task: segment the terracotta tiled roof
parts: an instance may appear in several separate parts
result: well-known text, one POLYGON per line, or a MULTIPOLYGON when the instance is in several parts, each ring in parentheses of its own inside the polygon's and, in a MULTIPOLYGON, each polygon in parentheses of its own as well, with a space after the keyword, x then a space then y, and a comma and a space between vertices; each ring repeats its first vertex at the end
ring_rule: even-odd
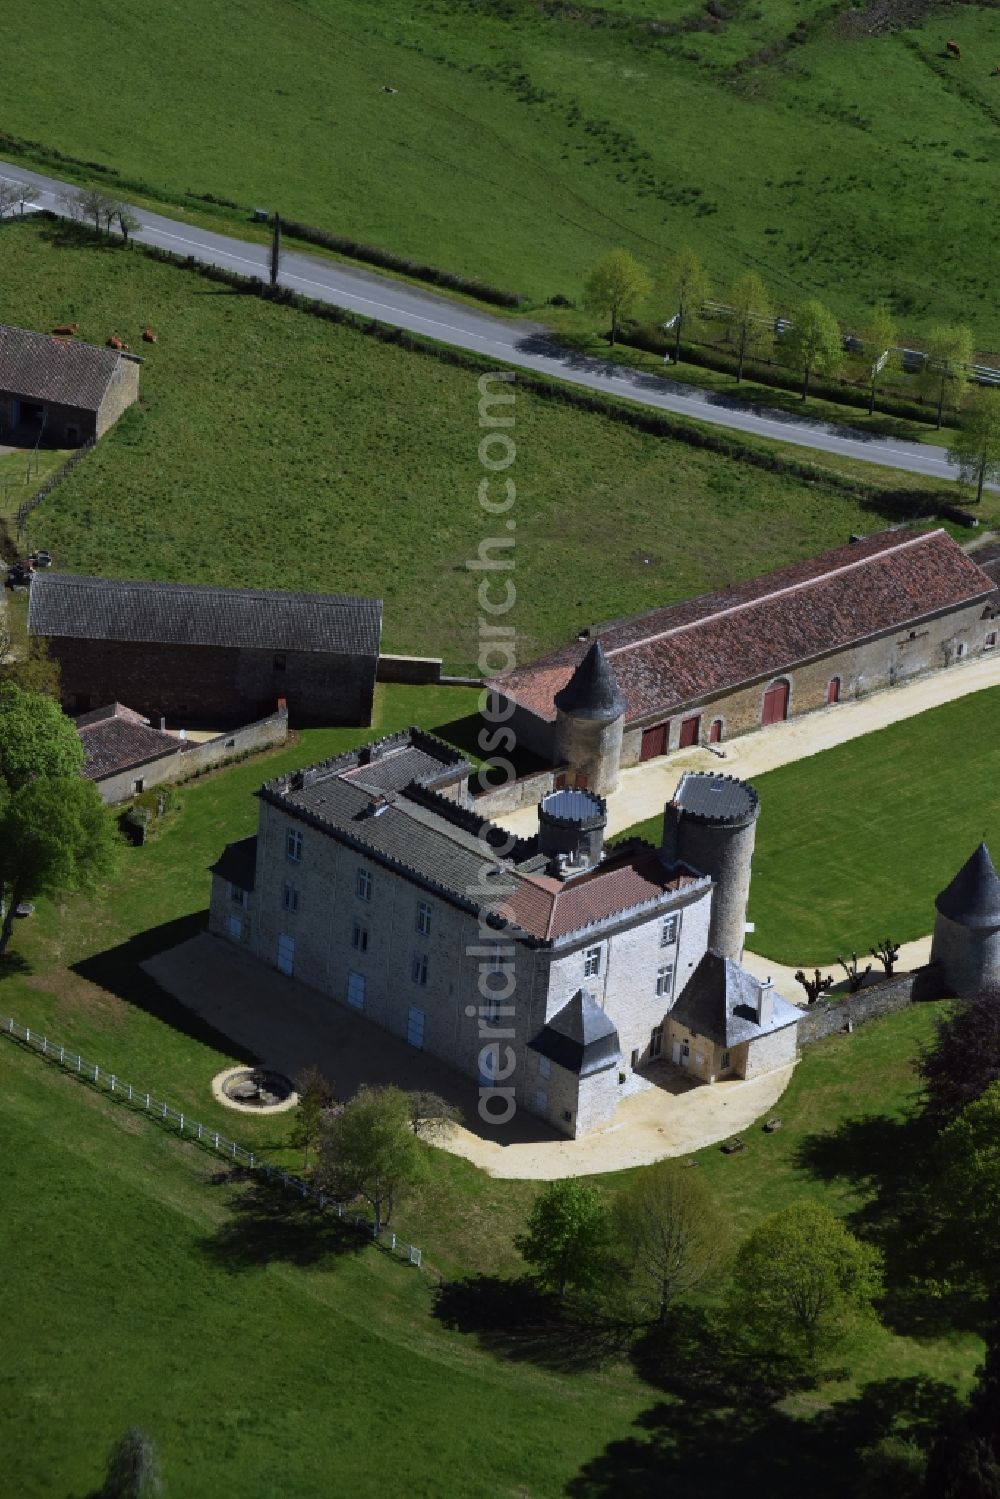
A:
POLYGON ((0 324, 0 390, 35 401, 45 401, 97 411, 117 366, 124 356, 117 351, 0 324))
MULTIPOLYGON (((598 631, 604 654, 627 701, 627 723, 787 670, 798 662, 819 656, 988 594, 996 584, 943 530, 922 533, 884 532, 727 589, 604 626, 598 631)), ((554 699, 590 648, 590 641, 578 641, 494 680, 493 685, 543 719, 555 720, 554 699)))
POLYGON ((81 716, 76 721, 76 727, 86 754, 82 775, 92 780, 98 780, 165 755, 183 752, 178 738, 153 728, 145 717, 122 705, 116 703, 81 716))
POLYGON ((668 892, 677 891, 698 882, 694 876, 667 872, 654 848, 642 843, 621 845, 621 851, 612 850, 606 861, 592 872, 564 881, 541 875, 519 874, 516 889, 504 897, 499 914, 535 937, 550 940, 563 937, 618 914, 653 902, 668 892))

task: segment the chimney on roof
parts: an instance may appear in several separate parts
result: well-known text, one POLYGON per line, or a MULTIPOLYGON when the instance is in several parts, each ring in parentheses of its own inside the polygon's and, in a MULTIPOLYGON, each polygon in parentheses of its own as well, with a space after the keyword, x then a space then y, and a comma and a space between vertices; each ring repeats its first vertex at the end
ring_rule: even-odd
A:
POLYGON ((765 981, 760 984, 757 999, 757 1024, 762 1027, 770 1024, 774 1017, 774 988, 771 976, 769 974, 765 981))

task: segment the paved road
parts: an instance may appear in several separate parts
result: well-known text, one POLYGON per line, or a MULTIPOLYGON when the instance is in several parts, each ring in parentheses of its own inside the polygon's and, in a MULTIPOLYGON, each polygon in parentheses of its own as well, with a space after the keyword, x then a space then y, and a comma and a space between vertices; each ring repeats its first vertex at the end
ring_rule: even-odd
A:
MULTIPOLYGON (((601 359, 579 355, 558 345, 540 324, 507 321, 382 276, 305 253, 284 252, 281 283, 307 295, 457 347, 615 397, 734 430, 941 479, 955 479, 956 473, 942 448, 875 436, 827 423, 806 421, 786 411, 754 409, 734 397, 697 390, 656 374, 627 370, 601 359)), ((144 226, 135 239, 243 273, 267 277, 267 247, 197 228, 143 209, 138 213, 144 226)), ((0 180, 26 180, 37 186, 35 205, 64 214, 63 195, 74 187, 0 160, 0 180)))

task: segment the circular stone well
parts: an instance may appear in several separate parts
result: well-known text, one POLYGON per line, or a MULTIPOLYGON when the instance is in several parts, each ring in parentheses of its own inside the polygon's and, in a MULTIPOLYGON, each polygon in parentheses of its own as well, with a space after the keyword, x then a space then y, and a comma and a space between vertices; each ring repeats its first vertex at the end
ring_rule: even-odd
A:
POLYGON ((212 1081, 212 1091, 215 1098, 224 1105, 244 1113, 271 1114, 291 1109, 298 1103, 298 1096, 291 1081, 283 1074, 265 1067, 240 1066, 228 1069, 218 1074, 212 1081))

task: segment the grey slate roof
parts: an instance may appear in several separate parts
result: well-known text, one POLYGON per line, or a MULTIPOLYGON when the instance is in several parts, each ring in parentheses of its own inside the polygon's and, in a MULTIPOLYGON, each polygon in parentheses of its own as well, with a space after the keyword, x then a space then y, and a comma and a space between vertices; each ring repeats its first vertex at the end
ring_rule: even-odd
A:
POLYGON ((750 820, 756 815, 759 804, 757 795, 752 786, 731 776, 725 776, 702 772, 687 772, 682 776, 673 799, 686 815, 714 823, 736 823, 750 820))
POLYGON ((210 868, 212 872, 241 889, 252 892, 255 884, 257 836, 253 835, 226 845, 221 856, 210 868))
POLYGON ((938 911, 953 922, 971 928, 989 929, 1000 928, 1000 879, 984 842, 980 842, 976 850, 948 886, 937 896, 935 904, 938 911))
POLYGON ((773 1018, 762 1026, 757 1021, 757 1001, 762 984, 738 964, 710 950, 704 954, 670 1012, 670 1018, 685 1026, 693 1033, 724 1047, 731 1047, 783 1029, 798 1022, 802 1011, 773 993, 773 1018))
POLYGON ((58 338, 0 324, 0 390, 32 400, 49 402, 97 411, 118 365, 124 356, 118 351, 77 342, 71 338, 58 338))
POLYGON ((190 646, 196 645, 378 656, 381 626, 381 601, 370 598, 87 577, 55 572, 37 572, 33 580, 29 606, 29 631, 32 635, 190 646))
POLYGON ((555 708, 582 718, 610 721, 624 714, 626 707, 626 700, 619 687, 613 671, 607 660, 600 641, 595 640, 567 683, 554 697, 555 708))
POLYGON ((620 1043, 616 1028, 588 990, 580 989, 529 1044, 532 1049, 569 1071, 583 1077, 611 1068, 621 1063, 620 1043))

